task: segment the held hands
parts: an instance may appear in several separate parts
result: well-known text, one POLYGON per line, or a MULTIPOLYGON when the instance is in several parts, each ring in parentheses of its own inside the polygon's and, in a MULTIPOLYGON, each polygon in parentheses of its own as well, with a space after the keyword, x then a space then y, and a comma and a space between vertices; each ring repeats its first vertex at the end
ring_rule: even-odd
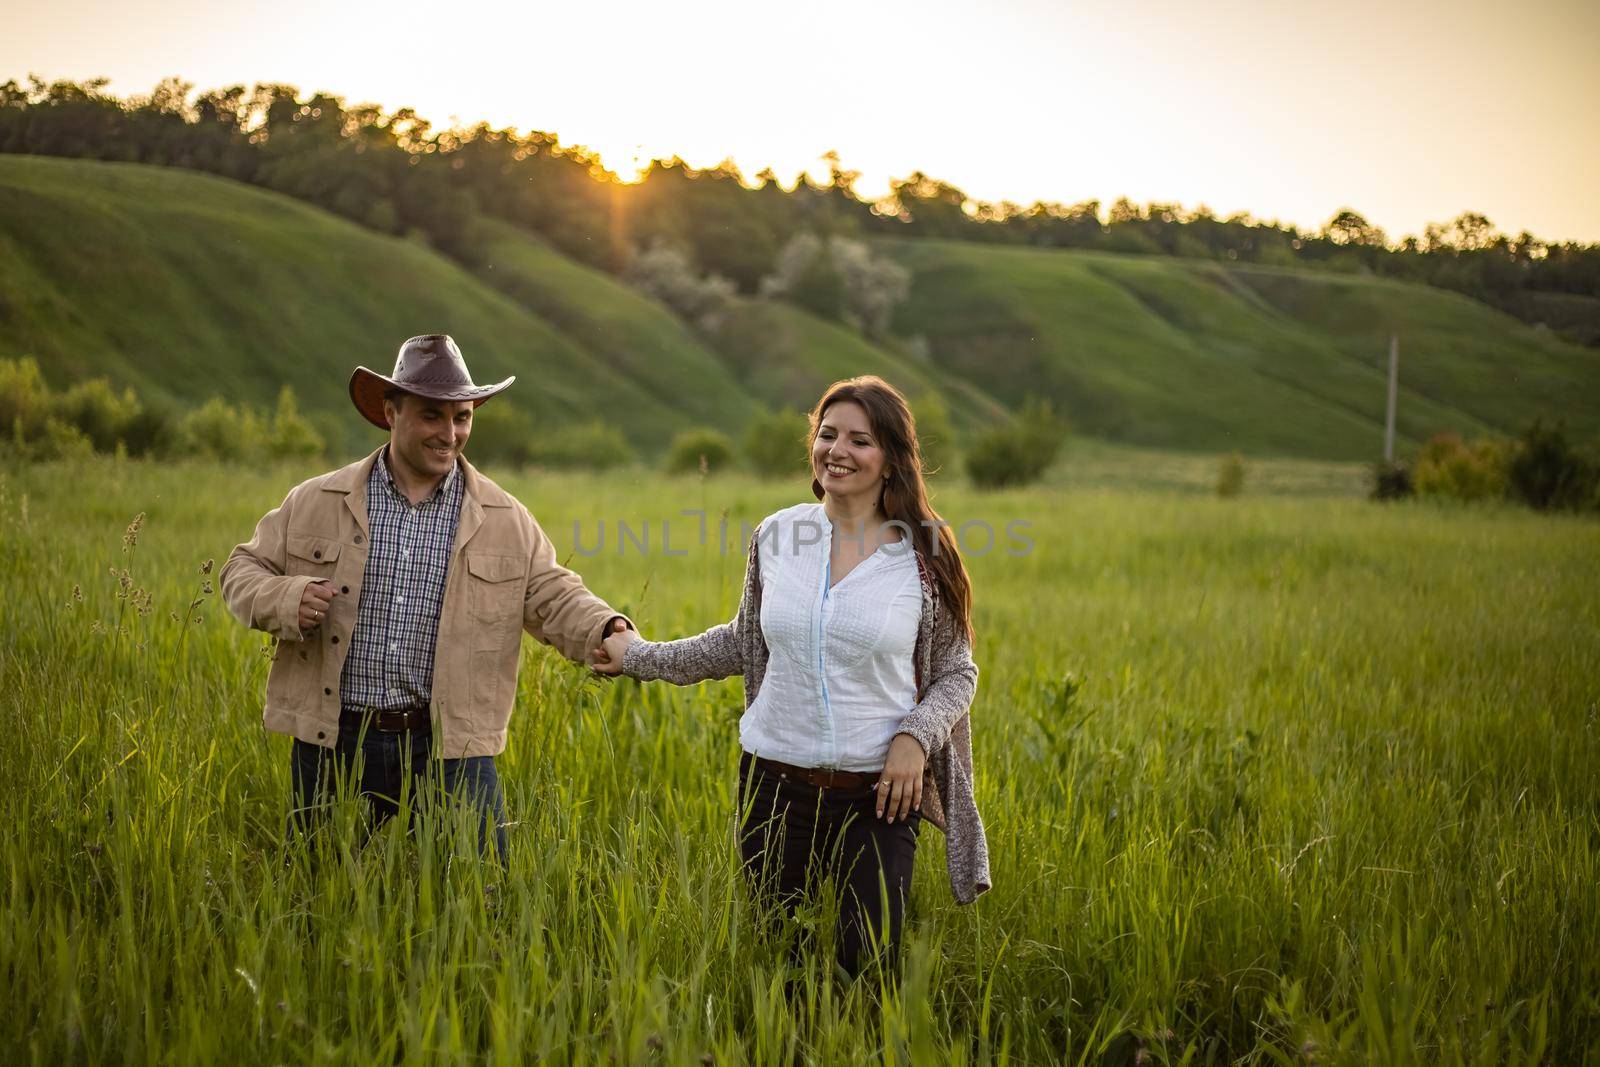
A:
POLYGON ((901 733, 892 739, 876 795, 876 816, 892 823, 898 818, 904 822, 912 811, 920 812, 926 756, 919 742, 910 735, 901 733))
POLYGON ((297 624, 301 633, 305 634, 318 627, 326 616, 333 600, 338 594, 331 581, 319 580, 307 584, 303 592, 299 607, 297 624))
POLYGON ((590 668, 600 675, 613 676, 621 673, 623 656, 628 646, 640 639, 636 632, 628 628, 621 618, 613 620, 612 632, 605 637, 602 646, 593 650, 590 659, 590 668))

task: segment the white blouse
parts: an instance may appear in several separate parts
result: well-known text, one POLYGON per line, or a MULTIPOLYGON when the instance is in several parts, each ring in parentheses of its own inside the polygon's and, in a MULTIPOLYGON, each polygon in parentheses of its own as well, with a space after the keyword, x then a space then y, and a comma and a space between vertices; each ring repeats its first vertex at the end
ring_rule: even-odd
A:
POLYGON ((913 657, 922 604, 919 574, 910 538, 881 546, 832 585, 830 553, 834 532, 821 504, 801 504, 776 513, 761 524, 758 556, 762 589, 760 623, 770 656, 761 688, 740 721, 740 740, 746 752, 798 766, 860 771, 880 771, 900 723, 917 701, 913 657))

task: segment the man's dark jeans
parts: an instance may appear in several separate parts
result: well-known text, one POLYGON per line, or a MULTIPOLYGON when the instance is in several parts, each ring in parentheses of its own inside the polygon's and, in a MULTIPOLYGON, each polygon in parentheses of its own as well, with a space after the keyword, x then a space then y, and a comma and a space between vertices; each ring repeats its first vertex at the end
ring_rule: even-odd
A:
POLYGON ((881 950, 883 961, 892 967, 896 962, 905 909, 909 900, 920 814, 890 824, 875 816, 876 794, 871 786, 858 789, 820 788, 767 772, 746 752, 740 760, 740 810, 745 813, 740 834, 740 848, 745 870, 758 904, 778 907, 787 915, 830 873, 840 889, 835 959, 852 978, 881 950))
POLYGON ((363 799, 372 831, 398 813, 403 792, 408 793, 413 813, 442 806, 440 800, 459 799, 472 806, 478 814, 480 853, 487 857, 491 846, 502 865, 507 854, 503 796, 492 756, 431 760, 432 738, 429 729, 398 733, 363 728, 360 715, 342 714, 336 747, 330 749, 294 739, 291 760, 293 807, 289 819, 290 832, 309 832, 325 821, 328 806, 340 777, 352 783, 363 799))

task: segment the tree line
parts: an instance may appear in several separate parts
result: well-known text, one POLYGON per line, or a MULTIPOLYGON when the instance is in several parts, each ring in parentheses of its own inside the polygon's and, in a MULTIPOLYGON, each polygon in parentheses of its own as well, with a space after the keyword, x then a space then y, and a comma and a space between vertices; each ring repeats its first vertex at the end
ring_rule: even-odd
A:
POLYGON ((936 238, 1050 248, 1078 248, 1371 273, 1455 290, 1589 345, 1600 345, 1600 244, 1544 241, 1529 233, 1505 236, 1482 214, 1467 213, 1395 241, 1352 209, 1342 210, 1315 232, 1239 214, 1223 218, 1203 207, 1090 200, 1074 204, 981 202, 949 183, 919 172, 893 182, 888 196, 871 201, 856 192, 859 177, 830 152, 827 181, 804 177, 788 191, 769 169, 747 178, 730 162, 699 170, 676 158, 655 161, 638 182, 623 183, 588 149, 562 143, 556 134, 477 126, 436 130, 409 107, 393 111, 274 83, 200 91, 175 77, 163 80, 148 95, 120 98, 106 91, 106 79, 49 82, 32 78, 0 84, 0 151, 137 162, 197 169, 283 192, 385 233, 422 235, 439 251, 471 266, 485 256, 484 219, 499 219, 535 231, 570 257, 623 276, 651 249, 675 249, 702 276, 725 279, 737 293, 757 294, 766 279, 783 276, 785 251, 803 234, 824 241, 882 236, 936 238))

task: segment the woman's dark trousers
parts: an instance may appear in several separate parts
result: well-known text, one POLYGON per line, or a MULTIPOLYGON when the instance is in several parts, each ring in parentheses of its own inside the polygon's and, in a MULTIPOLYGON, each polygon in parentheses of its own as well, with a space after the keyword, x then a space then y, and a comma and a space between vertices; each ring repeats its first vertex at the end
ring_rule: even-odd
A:
POLYGON ((839 888, 839 915, 836 933, 836 960, 845 972, 854 978, 875 958, 893 968, 897 959, 904 914, 909 899, 920 814, 891 824, 875 816, 876 795, 872 785, 854 789, 821 788, 770 772, 744 752, 740 762, 741 853, 746 874, 759 906, 779 908, 786 916, 830 874, 839 888))

